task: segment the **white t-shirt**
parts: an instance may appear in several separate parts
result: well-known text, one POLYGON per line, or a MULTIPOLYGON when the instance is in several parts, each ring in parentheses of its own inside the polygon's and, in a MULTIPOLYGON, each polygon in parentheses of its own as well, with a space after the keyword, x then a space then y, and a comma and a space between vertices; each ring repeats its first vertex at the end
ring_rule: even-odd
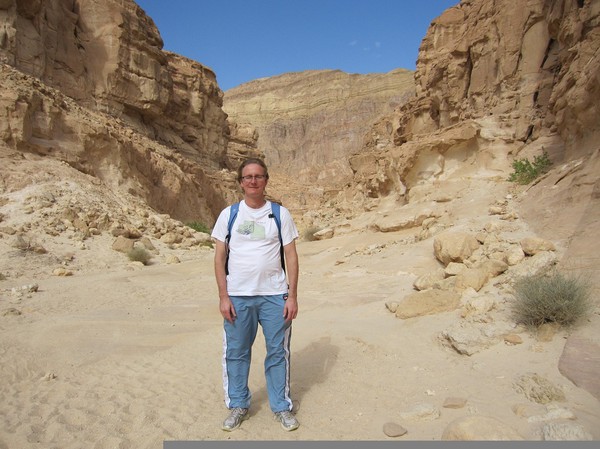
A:
MULTIPOLYGON (((286 277, 281 265, 279 236, 275 219, 269 216, 271 212, 271 202, 267 201, 265 205, 259 209, 253 209, 246 205, 245 201, 241 201, 236 219, 233 224, 229 246, 229 256, 227 282, 227 290, 230 295, 235 296, 271 295, 287 293, 288 289, 286 277)), ((282 206, 280 212, 282 241, 284 246, 290 243, 298 237, 298 231, 289 211, 282 206)), ((228 232, 227 227, 231 205, 221 212, 216 222, 211 236, 224 243, 228 232)))

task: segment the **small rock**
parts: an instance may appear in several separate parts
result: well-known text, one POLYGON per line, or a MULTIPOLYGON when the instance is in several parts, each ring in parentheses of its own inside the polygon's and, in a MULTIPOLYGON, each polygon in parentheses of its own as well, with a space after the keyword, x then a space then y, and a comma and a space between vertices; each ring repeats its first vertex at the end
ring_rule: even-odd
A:
POLYGON ((166 256, 166 258, 165 262, 168 264, 178 264, 180 263, 180 259, 177 256, 170 254, 166 256))
POLYGON ((556 249, 553 243, 547 240, 539 238, 532 237, 522 239, 520 243, 523 250, 525 254, 530 255, 534 255, 540 252, 545 251, 555 251, 556 249))
POLYGON ((581 425, 574 423, 566 423, 557 422, 553 423, 548 423, 543 426, 541 430, 541 436, 544 441, 588 441, 593 440, 593 436, 581 425))
POLYGON ((451 422, 444 430, 441 439, 444 441, 458 440, 463 441, 491 441, 524 440, 514 429, 502 422, 494 418, 485 416, 466 416, 451 422))
POLYGON ((439 418, 441 414, 439 409, 431 404, 425 403, 421 403, 416 405, 410 410, 401 414, 401 417, 405 419, 410 419, 424 421, 434 420, 439 418))
POLYGON ((445 401, 443 405, 444 408, 448 408, 455 409, 463 408, 466 405, 467 401, 465 398, 453 397, 448 397, 445 401))
POLYGON ((559 329, 559 325, 552 323, 544 323, 537 328, 536 339, 541 342, 550 342, 555 336, 559 329))
POLYGON ((396 313, 397 310, 400 303, 392 301, 389 301, 385 303, 386 308, 392 313, 396 313))
POLYGON ((513 345, 522 344, 523 342, 522 338, 519 335, 515 334, 509 334, 504 337, 504 341, 506 344, 513 345))
POLYGON ((388 436, 389 437, 398 437, 406 434, 407 433, 407 429, 406 429, 402 426, 396 423, 392 422, 388 422, 384 424, 383 429, 384 434, 388 436))
POLYGON ((3 316, 18 316, 22 314, 23 313, 19 310, 15 308, 8 308, 3 312, 3 316))

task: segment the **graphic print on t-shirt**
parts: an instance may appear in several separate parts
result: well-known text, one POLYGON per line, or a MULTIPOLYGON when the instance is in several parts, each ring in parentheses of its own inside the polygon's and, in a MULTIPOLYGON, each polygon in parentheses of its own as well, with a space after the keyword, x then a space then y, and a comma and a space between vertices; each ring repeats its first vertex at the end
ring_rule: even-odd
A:
POLYGON ((265 237, 265 227, 255 222, 246 220, 238 226, 237 230, 236 230, 239 234, 246 235, 250 236, 251 240, 263 240, 265 237))

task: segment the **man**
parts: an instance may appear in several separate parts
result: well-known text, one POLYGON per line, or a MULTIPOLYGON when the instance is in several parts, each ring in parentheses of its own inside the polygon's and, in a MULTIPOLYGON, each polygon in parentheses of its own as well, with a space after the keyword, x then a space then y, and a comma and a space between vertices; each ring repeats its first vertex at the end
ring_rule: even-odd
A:
POLYGON ((244 199, 240 203, 230 233, 228 227, 232 206, 225 208, 220 214, 211 233, 216 242, 214 267, 220 302, 220 311, 224 319, 223 360, 223 377, 226 405, 230 411, 222 426, 223 430, 230 431, 239 427, 244 419, 248 419, 251 396, 248 385, 252 346, 260 323, 266 342, 265 375, 270 407, 284 430, 291 431, 299 427, 298 419, 291 413, 293 405, 290 396, 290 342, 292 321, 298 314, 297 291, 299 267, 295 241, 298 237, 298 231, 288 210, 281 206, 277 217, 271 202, 266 200, 265 191, 269 177, 265 163, 261 159, 249 158, 240 165, 237 179, 243 191, 244 199), (283 253, 285 261, 285 269, 281 258, 283 253), (279 232, 277 219, 281 228, 279 232))

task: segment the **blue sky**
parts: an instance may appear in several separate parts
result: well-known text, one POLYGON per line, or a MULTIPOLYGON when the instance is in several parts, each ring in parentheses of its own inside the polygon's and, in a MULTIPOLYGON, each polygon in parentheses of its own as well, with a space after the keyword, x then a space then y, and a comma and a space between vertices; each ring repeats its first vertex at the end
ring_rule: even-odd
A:
POLYGON ((163 40, 165 49, 202 63, 215 71, 220 89, 225 90, 258 78, 273 76, 288 72, 323 69, 337 69, 350 73, 384 73, 399 67, 414 70, 419 47, 431 21, 449 7, 458 4, 460 0, 135 0, 156 23, 163 40))

